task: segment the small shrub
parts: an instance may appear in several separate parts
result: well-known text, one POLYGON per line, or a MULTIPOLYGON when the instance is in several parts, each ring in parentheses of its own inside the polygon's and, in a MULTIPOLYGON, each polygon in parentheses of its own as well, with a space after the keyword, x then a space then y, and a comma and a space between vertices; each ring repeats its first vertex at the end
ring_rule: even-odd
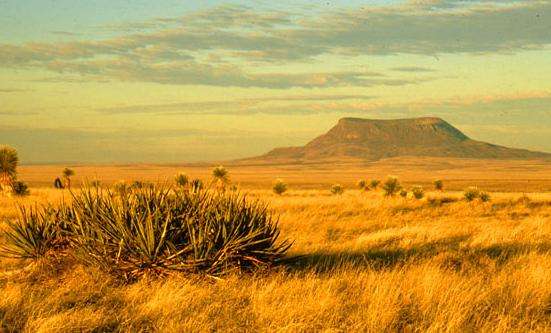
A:
POLYGON ((372 179, 370 183, 370 187, 372 190, 376 190, 378 187, 380 183, 380 181, 376 179, 372 179))
POLYGON ((278 195, 281 195, 287 191, 287 184, 285 183, 280 179, 277 179, 273 186, 273 192, 278 195))
POLYGON ((393 176, 389 176, 383 185, 383 189, 385 193, 385 196, 393 196, 399 191, 403 188, 402 187, 399 182, 397 178, 393 176))
POLYGON ((330 190, 333 195, 342 195, 344 192, 344 187, 342 185, 338 184, 334 184, 333 186, 332 184, 331 190, 330 190))
POLYGON ((21 181, 15 181, 13 182, 12 183, 12 193, 17 196, 25 196, 29 194, 29 190, 27 184, 21 181))
POLYGON ((412 187, 412 193, 414 197, 414 198, 419 200, 423 198, 424 196, 424 189, 420 186, 416 186, 412 187))
POLYGON ((439 179, 434 181, 434 186, 435 190, 440 191, 442 191, 444 187, 443 181, 439 179))
POLYGON ((488 194, 490 193, 485 192, 481 192, 479 195, 479 199, 483 202, 489 202, 491 199, 490 195, 488 194))
POLYGON ((177 186, 182 187, 184 188, 188 186, 189 182, 189 180, 188 176, 184 173, 180 173, 175 177, 175 181, 177 185, 177 186))
POLYGON ((404 189, 400 190, 399 194, 402 198, 406 198, 408 194, 409 193, 405 190, 404 189))
POLYGON ((367 181, 365 180, 359 180, 357 183, 357 185, 360 190, 364 190, 367 189, 368 185, 367 181))
POLYGON ((470 202, 474 200, 479 197, 480 193, 479 189, 476 187, 470 187, 465 190, 463 195, 466 201, 470 202))
POLYGON ((59 189, 64 189, 64 187, 63 183, 59 177, 57 177, 54 181, 54 188, 59 189))

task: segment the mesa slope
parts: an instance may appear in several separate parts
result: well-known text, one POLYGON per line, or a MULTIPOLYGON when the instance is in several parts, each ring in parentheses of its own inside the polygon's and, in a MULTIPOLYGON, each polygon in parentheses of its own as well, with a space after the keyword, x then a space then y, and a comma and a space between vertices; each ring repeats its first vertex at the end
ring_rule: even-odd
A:
POLYGON ((310 161, 348 159, 375 160, 394 157, 407 156, 442 157, 485 159, 547 159, 551 157, 549 153, 537 152, 500 146, 471 139, 459 130, 447 122, 439 118, 429 117, 407 119, 381 120, 354 118, 343 118, 331 129, 326 133, 316 138, 304 146, 277 148, 260 157, 250 159, 247 161, 310 161))

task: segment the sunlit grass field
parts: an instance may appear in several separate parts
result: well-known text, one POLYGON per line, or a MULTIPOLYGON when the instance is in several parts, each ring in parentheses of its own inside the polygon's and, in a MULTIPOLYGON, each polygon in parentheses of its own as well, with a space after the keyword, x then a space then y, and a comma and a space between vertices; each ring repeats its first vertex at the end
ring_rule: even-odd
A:
MULTIPOLYGON (((262 172, 229 168, 235 182, 242 184, 241 191, 267 202, 280 217, 281 237, 295 241, 287 256, 292 259, 270 270, 249 274, 229 274, 219 280, 176 274, 163 278, 143 278, 134 283, 126 284, 92 268, 80 266, 69 261, 41 261, 31 264, 11 259, 0 259, 0 331, 52 332, 75 331, 175 332, 212 331, 346 332, 350 331, 451 332, 487 331, 502 332, 551 331, 551 194, 544 189, 550 181, 543 173, 511 171, 507 177, 489 179, 484 169, 480 169, 469 184, 469 177, 449 181, 440 173, 424 174, 420 171, 412 171, 403 178, 406 184, 416 184, 416 174, 427 191, 424 199, 385 198, 380 190, 359 191, 352 184, 357 171, 342 172, 346 189, 343 195, 331 195, 326 184, 338 181, 338 171, 323 175, 323 169, 318 179, 311 173, 266 171, 262 172), (491 196, 491 202, 465 202, 459 189, 470 184, 486 186, 491 196), (281 196, 271 193, 270 180, 281 176, 281 172, 290 180, 290 190, 281 196), (430 179, 437 176, 452 189, 441 192, 430 191, 430 179), (246 182, 248 172, 252 180, 246 182)), ((27 167, 21 174, 33 183, 30 196, 22 199, 0 196, 0 218, 16 217, 16 205, 57 201, 70 196, 68 191, 44 187, 53 176, 46 172, 40 178, 40 167, 27 167)), ((160 179, 161 173, 132 175, 111 167, 112 172, 98 171, 97 178, 108 183, 117 179, 145 178, 160 179)), ((93 166, 76 170, 84 178, 94 174, 93 166)), ((205 179, 210 169, 206 168, 197 174, 205 179)), ((174 173, 172 169, 164 175, 168 180, 174 173)))

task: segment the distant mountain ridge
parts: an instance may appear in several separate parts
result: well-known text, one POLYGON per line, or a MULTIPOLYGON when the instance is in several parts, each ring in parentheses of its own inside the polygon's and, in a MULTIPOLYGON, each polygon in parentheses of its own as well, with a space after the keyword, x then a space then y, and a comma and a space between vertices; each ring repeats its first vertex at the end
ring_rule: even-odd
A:
POLYGON ((459 130, 442 119, 434 117, 388 120, 353 118, 341 118, 336 125, 326 133, 314 139, 304 146, 277 148, 262 156, 252 159, 273 160, 325 160, 347 158, 374 160, 393 157, 404 156, 447 157, 486 159, 528 159, 551 158, 551 154, 547 153, 504 147, 471 139, 459 130))

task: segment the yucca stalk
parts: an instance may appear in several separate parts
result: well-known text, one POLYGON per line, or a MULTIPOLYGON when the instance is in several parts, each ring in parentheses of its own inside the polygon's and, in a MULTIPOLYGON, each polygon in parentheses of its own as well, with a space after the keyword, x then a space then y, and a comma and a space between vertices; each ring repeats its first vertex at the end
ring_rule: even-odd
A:
POLYGON ((13 148, 6 146, 2 146, 4 147, 0 147, 0 188, 5 187, 11 187, 11 186, 17 175, 17 168, 19 161, 17 151, 13 148))

